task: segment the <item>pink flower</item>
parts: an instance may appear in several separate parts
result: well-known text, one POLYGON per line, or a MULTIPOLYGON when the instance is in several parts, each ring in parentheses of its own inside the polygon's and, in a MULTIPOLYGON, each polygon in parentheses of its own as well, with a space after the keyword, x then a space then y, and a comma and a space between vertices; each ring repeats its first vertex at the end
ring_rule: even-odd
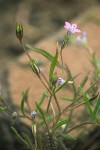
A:
POLYGON ((77 28, 77 24, 75 23, 71 25, 69 22, 65 22, 65 26, 64 26, 68 31, 69 33, 82 32, 78 29, 77 28))

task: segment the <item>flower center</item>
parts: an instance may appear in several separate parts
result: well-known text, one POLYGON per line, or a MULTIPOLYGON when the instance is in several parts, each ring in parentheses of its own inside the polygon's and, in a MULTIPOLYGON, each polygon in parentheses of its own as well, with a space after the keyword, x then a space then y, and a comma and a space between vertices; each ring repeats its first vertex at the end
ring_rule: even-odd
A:
POLYGON ((70 26, 72 27, 68 27, 70 28, 68 29, 70 32, 75 30, 75 26, 70 26))

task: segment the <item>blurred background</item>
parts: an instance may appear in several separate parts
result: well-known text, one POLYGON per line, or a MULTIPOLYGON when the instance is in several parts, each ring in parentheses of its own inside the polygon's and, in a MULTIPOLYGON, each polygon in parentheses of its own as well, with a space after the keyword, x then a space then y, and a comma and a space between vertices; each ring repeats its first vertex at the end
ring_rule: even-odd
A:
MULTIPOLYGON (((99 5, 99 0, 15 0, 17 1, 11 0, 0 0, 0 86, 3 90, 2 91, 4 97, 10 106, 13 102, 9 88, 9 72, 8 67, 11 63, 16 62, 19 56, 23 55, 23 51, 15 34, 15 30, 16 22, 20 22, 23 24, 24 28, 24 42, 26 43, 35 44, 46 38, 50 37, 56 33, 62 28, 63 28, 65 20, 66 21, 71 21, 77 17, 83 15, 89 9, 99 5)), ((1 131, 0 132, 0 149, 11 150, 17 150, 17 147, 16 141, 18 142, 16 138, 12 138, 10 134, 9 117, 10 116, 6 114, 6 118, 0 111, 1 120, 0 127, 1 131), (2 143, 7 143, 9 144, 4 144, 2 143)), ((18 148, 20 150, 20 145, 18 148)), ((22 146, 21 149, 22 150, 22 146)))
POLYGON ((71 19, 72 19, 80 15, 80 14, 84 14, 86 10, 87 10, 91 7, 98 5, 99 1, 100 0, 81 0, 83 1, 77 0, 56 0, 52 1, 48 0, 29 0, 31 1, 25 0, 15 0, 17 1, 9 0, 0 0, 0 16, 1 20, 0 27, 0 57, 1 55, 0 62, 0 73, 4 67, 8 64, 8 61, 10 61, 21 54, 23 51, 21 50, 15 35, 15 28, 16 22, 22 22, 24 29, 27 32, 24 32, 24 40, 33 44, 48 36, 50 36, 56 32, 62 27, 63 27, 65 20, 71 21, 71 19))

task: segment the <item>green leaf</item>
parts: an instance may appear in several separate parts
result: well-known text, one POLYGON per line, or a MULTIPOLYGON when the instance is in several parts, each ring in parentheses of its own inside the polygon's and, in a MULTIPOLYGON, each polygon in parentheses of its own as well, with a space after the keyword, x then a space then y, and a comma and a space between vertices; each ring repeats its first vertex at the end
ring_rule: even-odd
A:
POLYGON ((87 109, 90 116, 93 121, 94 116, 93 113, 93 112, 90 105, 89 99, 86 94, 82 88, 80 88, 80 91, 82 94, 86 103, 87 109))
POLYGON ((0 111, 7 111, 7 107, 0 107, 0 111))
POLYGON ((45 57, 51 61, 53 60, 53 56, 48 52, 45 50, 39 48, 33 47, 27 44, 26 46, 30 49, 36 52, 41 54, 45 57))
POLYGON ((23 115, 25 116, 25 110, 24 105, 26 101, 27 103, 28 97, 29 88, 27 89, 26 89, 25 93, 24 91, 22 95, 21 106, 21 110, 23 115))
POLYGON ((46 121, 45 115, 42 109, 39 105, 40 104, 36 103, 36 106, 38 110, 39 111, 42 118, 45 123, 46 121))
POLYGON ((23 97, 25 100, 26 103, 28 99, 29 88, 27 89, 26 90, 26 91, 22 93, 23 97))
POLYGON ((56 52, 55 56, 54 56, 50 67, 49 76, 49 80, 50 82, 53 75, 54 70, 57 62, 58 56, 58 50, 56 50, 56 52))
POLYGON ((62 97, 60 98, 66 101, 71 101, 72 103, 73 99, 74 98, 62 97))
POLYGON ((97 100, 94 111, 93 110, 94 117, 96 115, 99 110, 100 106, 100 94, 97 99, 97 100))
POLYGON ((55 94, 57 92, 67 84, 69 80, 69 77, 65 82, 57 87, 54 92, 55 94))
POLYGON ((12 125, 11 128, 13 132, 14 132, 21 141, 22 142, 24 143, 29 147, 28 143, 23 139, 17 131, 12 125))
POLYGON ((33 150, 33 146, 31 142, 29 137, 28 136, 25 132, 22 132, 22 135, 25 140, 28 144, 31 150, 32 148, 33 150))
POLYGON ((80 84, 80 86, 82 89, 85 85, 88 79, 88 76, 86 75, 80 84))
POLYGON ((44 92, 41 97, 39 102, 39 106, 42 106, 40 105, 44 102, 46 95, 44 92))
POLYGON ((68 123, 70 121, 67 119, 63 120, 62 120, 57 123, 52 129, 52 133, 56 130, 63 125, 68 123))
MULTIPOLYGON (((26 44, 27 48, 29 48, 31 50, 41 54, 42 55, 50 61, 54 60, 53 59, 53 56, 48 52, 45 50, 39 48, 33 47, 27 44, 27 46, 26 44)), ((61 66, 58 61, 56 65, 60 68, 61 68, 61 66)))

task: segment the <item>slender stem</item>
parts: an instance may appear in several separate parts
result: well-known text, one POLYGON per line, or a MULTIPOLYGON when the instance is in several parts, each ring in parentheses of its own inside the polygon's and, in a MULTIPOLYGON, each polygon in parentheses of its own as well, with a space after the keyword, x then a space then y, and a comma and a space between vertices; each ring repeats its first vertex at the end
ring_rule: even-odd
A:
POLYGON ((47 113, 48 113, 51 101, 53 95, 51 93, 49 98, 48 102, 49 100, 47 108, 47 113))
POLYGON ((79 127, 84 126, 82 125, 94 124, 94 123, 86 121, 87 122, 84 122, 75 126, 67 131, 67 134, 71 132, 79 127))
POLYGON ((51 134, 47 123, 45 119, 44 118, 44 122, 46 126, 49 137, 51 137, 51 134))
POLYGON ((31 61, 32 59, 26 49, 25 49, 22 41, 20 41, 20 43, 23 49, 29 58, 31 61))
POLYGON ((52 101, 50 104, 53 114, 53 122, 52 123, 54 127, 56 115, 54 108, 52 104, 52 101))
POLYGON ((54 119, 56 115, 56 114, 52 104, 51 102, 50 105, 53 113, 54 119))
POLYGON ((72 108, 68 116, 68 120, 69 120, 65 127, 63 131, 65 133, 67 130, 70 123, 72 119, 73 110, 72 108))
MULTIPOLYGON (((82 95, 79 97, 73 102, 69 105, 63 109, 62 114, 70 107, 74 105, 72 104, 76 102, 79 100, 84 96, 82 95)), ((100 77, 98 77, 98 79, 91 85, 92 86, 88 88, 85 92, 86 93, 87 93, 91 90, 89 89, 92 89, 96 83, 100 80, 100 77)))
POLYGON ((42 76, 48 85, 49 85, 49 82, 48 81, 42 72, 40 72, 42 76))
MULTIPOLYGON (((82 105, 86 104, 86 102, 82 102, 82 103, 75 106, 65 111, 67 112, 77 108, 82 105)), ((59 117, 60 119, 60 117, 64 112, 63 110, 60 115, 56 115, 56 119, 57 118, 59 117)), ((98 95, 97 93, 97 95, 89 100, 89 101, 93 101, 98 95)), ((55 125, 57 123, 56 121, 55 125)))
MULTIPOLYGON (((85 101, 81 103, 65 111, 70 111, 75 109, 87 103, 85 101)), ((89 101, 93 101, 94 99, 98 97, 99 94, 97 94, 97 95, 90 99, 89 100, 89 101)))
POLYGON ((61 113, 61 111, 59 103, 55 94, 55 92, 53 95, 56 103, 59 111, 59 116, 61 113))
MULTIPOLYGON (((25 49, 22 41, 20 41, 20 43, 23 49, 26 53, 30 60, 32 61, 32 59, 26 49, 25 49)), ((45 84, 41 79, 39 75, 37 75, 41 82, 50 93, 51 93, 51 92, 45 84)), ((41 74, 47 83, 48 83, 47 79, 45 77, 42 73, 41 71, 41 74)))
POLYGON ((59 121, 61 115, 61 111, 60 106, 57 99, 55 94, 54 93, 54 97, 59 111, 59 113, 56 117, 56 121, 55 121, 54 125, 58 123, 57 122, 59 121))
MULTIPOLYGON (((73 82, 72 87, 73 87, 74 95, 73 100, 73 104, 72 106, 73 108, 75 104, 75 100, 77 96, 77 91, 76 86, 74 80, 72 76, 72 74, 70 70, 66 64, 66 69, 68 72, 69 76, 73 82)), ((67 131, 69 125, 72 119, 73 114, 73 110, 75 109, 71 109, 69 114, 68 117, 69 122, 67 123, 64 129, 64 132, 67 131)))
POLYGON ((39 78, 41 82, 44 86, 49 92, 51 95, 52 93, 50 90, 41 79, 40 76, 39 78))
POLYGON ((61 61, 62 73, 62 78, 64 74, 64 66, 63 59, 62 52, 65 46, 65 45, 68 41, 69 40, 68 35, 69 33, 67 31, 67 34, 64 40, 63 41, 62 46, 61 44, 60 55, 61 61), (67 39, 66 40, 66 38, 67 38, 67 39))
POLYGON ((63 78, 64 71, 63 67, 64 68, 63 60, 62 51, 63 49, 61 47, 60 54, 61 59, 62 71, 62 76, 63 78))

